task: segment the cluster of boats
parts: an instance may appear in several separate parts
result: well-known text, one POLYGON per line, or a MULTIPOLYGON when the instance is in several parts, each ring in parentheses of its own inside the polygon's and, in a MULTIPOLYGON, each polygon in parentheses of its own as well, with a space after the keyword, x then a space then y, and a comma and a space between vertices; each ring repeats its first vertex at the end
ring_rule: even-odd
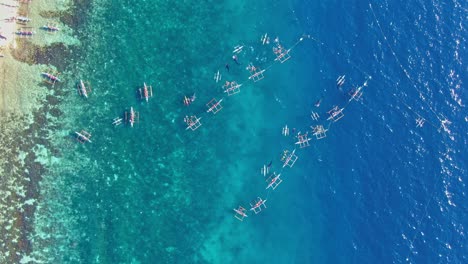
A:
MULTIPOLYGON (((36 32, 31 29, 33 28, 21 28, 14 33, 17 35, 23 37, 32 37, 36 32)), ((57 26, 49 25, 45 25, 40 28, 48 32, 56 32, 60 30, 57 26)))
MULTIPOLYGON (((31 37, 37 32, 33 31, 33 28, 31 27, 22 27, 15 31, 15 35, 19 36, 20 37, 31 37)), ((28 17, 24 16, 15 16, 17 17, 12 17, 5 19, 9 22, 11 22, 15 21, 19 24, 25 25, 31 21, 32 20, 28 17)), ((48 24, 41 26, 40 29, 51 33, 58 32, 60 29, 56 25, 48 24)), ((1 36, 1 38, 6 39, 6 37, 5 36, 1 36)))

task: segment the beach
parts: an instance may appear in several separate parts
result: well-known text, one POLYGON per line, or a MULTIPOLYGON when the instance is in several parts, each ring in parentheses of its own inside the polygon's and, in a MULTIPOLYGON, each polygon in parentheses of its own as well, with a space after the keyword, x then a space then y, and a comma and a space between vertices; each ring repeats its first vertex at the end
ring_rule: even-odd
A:
POLYGON ((0 125, 1 129, 0 138, 0 150, 2 154, 0 161, 0 171, 1 179, 0 192, 2 196, 0 203, 0 227, 3 237, 0 249, 0 263, 28 263, 26 258, 33 249, 31 235, 34 231, 33 221, 40 192, 39 183, 46 170, 46 166, 51 164, 54 150, 51 146, 50 141, 52 123, 59 117, 61 111, 57 108, 59 100, 54 90, 43 83, 40 73, 56 67, 39 62, 37 54, 41 54, 43 49, 64 41, 57 38, 53 40, 42 35, 40 25, 54 17, 43 18, 39 13, 63 10, 61 5, 58 10, 52 7, 60 1, 14 1, 6 0, 1 2, 0 15, 0 34, 4 37, 0 41, 1 56, 0 61, 0 125), (35 35, 30 38, 20 38, 14 33, 18 30, 32 30, 35 35), (29 22, 19 21, 28 18, 29 22))

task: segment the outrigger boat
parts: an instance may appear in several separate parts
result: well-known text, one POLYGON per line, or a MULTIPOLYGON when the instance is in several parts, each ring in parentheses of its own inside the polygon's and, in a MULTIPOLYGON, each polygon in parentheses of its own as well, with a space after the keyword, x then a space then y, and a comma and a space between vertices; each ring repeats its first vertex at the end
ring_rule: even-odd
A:
POLYGON ((352 89, 349 93, 350 97, 349 101, 354 100, 358 101, 361 97, 363 93, 362 89, 368 85, 368 80, 372 78, 370 76, 362 85, 356 88, 352 89))
POLYGON ((215 114, 222 109, 222 106, 220 105, 223 100, 223 98, 218 101, 215 100, 217 99, 213 99, 206 105, 209 107, 207 111, 205 112, 211 112, 215 114))
POLYGON ((315 126, 311 126, 313 134, 314 135, 316 136, 316 139, 322 139, 326 137, 326 132, 329 131, 322 126, 324 125, 317 125, 315 126))
POLYGON ((236 214, 235 213, 235 218, 239 220, 240 221, 244 221, 242 220, 246 217, 248 217, 246 213, 246 209, 244 207, 240 206, 236 209, 232 209, 234 210, 236 214))
POLYGON ((184 96, 184 100, 183 101, 184 105, 188 106, 189 105, 193 102, 195 101, 196 97, 195 93, 190 97, 184 96))
POLYGON ((60 30, 57 26, 55 26, 47 24, 47 25, 42 26, 41 29, 45 30, 46 31, 52 32, 56 32, 60 30))
POLYGON ((41 74, 46 80, 48 82, 52 84, 55 84, 55 82, 60 82, 61 80, 57 77, 59 76, 46 72, 42 72, 41 74))
POLYGON ((223 86, 224 92, 228 94, 228 96, 234 95, 240 92, 240 87, 243 85, 241 84, 236 83, 238 82, 232 81, 233 82, 226 81, 224 85, 223 86))
POLYGON ((362 94, 362 86, 358 86, 360 87, 350 90, 349 94, 350 96, 350 97, 349 101, 354 100, 358 101, 361 98, 362 94))
POLYGON ((131 107, 130 110, 130 112, 125 112, 125 120, 130 123, 130 126, 133 127, 136 121, 137 122, 139 118, 139 116, 138 112, 134 111, 133 107, 131 107))
POLYGON ((142 88, 139 88, 140 98, 141 100, 145 99, 147 103, 149 100, 149 98, 153 96, 152 86, 147 86, 145 82, 142 90, 142 88))
POLYGON ((35 32, 27 30, 19 30, 14 33, 17 35, 23 37, 32 37, 35 32))
POLYGON ((187 125, 186 130, 191 129, 193 131, 200 127, 202 125, 200 121, 202 119, 197 117, 193 115, 194 116, 186 116, 184 119, 184 121, 186 124, 187 125))
POLYGON ((264 77, 263 72, 264 74, 265 70, 262 70, 256 67, 251 63, 245 68, 250 72, 251 76, 250 74, 249 79, 251 79, 255 82, 256 82, 263 79, 264 77))
POLYGON ((92 141, 90 140, 91 134, 84 130, 83 130, 79 132, 75 131, 76 137, 76 138, 80 143, 84 143, 87 142, 91 143, 92 141))
POLYGON ((343 112, 344 108, 338 108, 338 106, 334 106, 331 110, 327 112, 329 114, 329 118, 328 116, 327 120, 333 120, 331 121, 335 122, 339 120, 344 116, 343 112))
MULTIPOLYGON (((85 82, 82 80, 81 79, 77 87, 78 91, 78 93, 86 98, 88 98, 88 93, 86 85, 85 87, 85 82)), ((88 82, 87 85, 88 83, 88 87, 89 91, 91 91, 91 87, 88 82)))
POLYGON ((264 200, 259 197, 258 196, 257 200, 250 203, 251 207, 250 209, 252 212, 253 210, 255 214, 259 214, 257 213, 261 212, 262 208, 261 206, 263 205, 266 209, 266 205, 265 204, 267 200, 266 199, 264 200), (255 204, 252 204, 253 203, 255 204))
POLYGON ((297 160, 298 158, 296 154, 295 156, 295 149, 291 152, 290 152, 287 150, 284 151, 281 159, 283 162, 283 168, 287 166, 292 167, 297 160))
POLYGON ((300 146, 300 148, 302 148, 310 146, 309 141, 312 139, 308 137, 308 132, 304 133, 306 134, 301 134, 300 131, 297 136, 298 141, 296 142, 295 143, 295 144, 300 146))
POLYGON ((31 21, 31 19, 27 17, 21 16, 17 16, 16 19, 18 22, 23 23, 27 23, 31 21))
POLYGON ((282 182, 282 179, 280 178, 281 174, 276 175, 274 172, 266 181, 268 184, 266 188, 267 189, 272 188, 274 191, 278 185, 282 182))

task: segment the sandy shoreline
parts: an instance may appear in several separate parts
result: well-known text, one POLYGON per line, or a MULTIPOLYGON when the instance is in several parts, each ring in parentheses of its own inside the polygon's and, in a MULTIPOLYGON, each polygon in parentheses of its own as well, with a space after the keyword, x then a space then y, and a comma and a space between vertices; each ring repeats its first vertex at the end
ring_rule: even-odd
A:
POLYGON ((14 43, 15 37, 15 32, 17 27, 15 20, 18 15, 19 7, 19 2, 12 0, 2 0, 0 3, 0 54, 4 57, 5 50, 10 44, 14 43))
POLYGON ((12 113, 24 115, 30 114, 34 110, 38 93, 26 91, 20 87, 32 87, 37 85, 36 80, 33 76, 36 72, 40 70, 40 66, 32 66, 26 67, 26 65, 14 59, 12 55, 13 49, 17 48, 17 37, 14 33, 20 28, 28 24, 18 24, 18 17, 22 16, 27 17, 29 8, 28 4, 19 1, 11 0, 0 0, 0 33, 2 37, 0 37, 0 78, 1 82, 0 87, 0 113, 5 114, 12 113))
POLYGON ((41 72, 55 67, 51 65, 45 65, 35 64, 35 55, 45 56, 54 50, 50 48, 52 44, 61 43, 66 46, 77 44, 76 40, 68 34, 71 30, 59 22, 60 13, 70 7, 70 1, 58 0, 42 0, 30 1, 0 0, 0 34, 4 37, 0 38, 0 151, 0 221, 0 232, 3 238, 0 242, 0 263, 39 263, 30 255, 36 244, 32 239, 34 232, 34 222, 36 207, 41 199, 39 185, 42 176, 47 170, 43 160, 52 158, 53 145, 50 141, 51 132, 48 124, 53 124, 57 117, 59 101, 56 94, 56 89, 43 83, 41 72), (48 34, 39 27, 51 23, 66 29, 57 34, 48 34), (34 36, 30 38, 20 38, 14 33, 21 28, 35 32, 34 36), (27 23, 21 23, 18 19, 18 15, 32 19, 27 23), (40 16, 47 13, 47 17, 40 16))

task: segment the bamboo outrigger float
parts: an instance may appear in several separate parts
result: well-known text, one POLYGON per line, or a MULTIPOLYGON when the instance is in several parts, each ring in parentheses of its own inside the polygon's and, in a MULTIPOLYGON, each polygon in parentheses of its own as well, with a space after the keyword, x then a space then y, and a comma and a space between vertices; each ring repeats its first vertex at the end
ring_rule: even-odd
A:
POLYGON ((286 124, 282 129, 282 135, 287 136, 289 136, 290 131, 288 126, 286 124))
POLYGON ((116 126, 120 126, 118 125, 122 124, 123 119, 121 117, 117 117, 113 119, 112 125, 116 126))
POLYGON ((269 44, 270 40, 270 39, 267 33, 263 34, 265 35, 262 35, 260 40, 262 43, 262 45, 266 45, 269 44))
POLYGON ((312 110, 311 115, 312 120, 317 121, 318 121, 318 120, 320 117, 318 113, 317 112, 313 112, 312 110))
POLYGON ((336 84, 338 88, 342 86, 345 82, 345 77, 347 76, 343 75, 341 76, 339 76, 336 80, 336 84))
POLYGON ((214 79, 216 82, 217 83, 221 80, 222 76, 220 73, 219 69, 214 75, 214 79))
POLYGON ((241 51, 242 53, 242 51, 244 47, 243 45, 236 45, 233 50, 233 54, 239 54, 241 51))
POLYGON ((267 166, 265 163, 261 169, 261 174, 265 177, 269 172, 270 168, 272 164, 272 162, 271 160, 267 166))

